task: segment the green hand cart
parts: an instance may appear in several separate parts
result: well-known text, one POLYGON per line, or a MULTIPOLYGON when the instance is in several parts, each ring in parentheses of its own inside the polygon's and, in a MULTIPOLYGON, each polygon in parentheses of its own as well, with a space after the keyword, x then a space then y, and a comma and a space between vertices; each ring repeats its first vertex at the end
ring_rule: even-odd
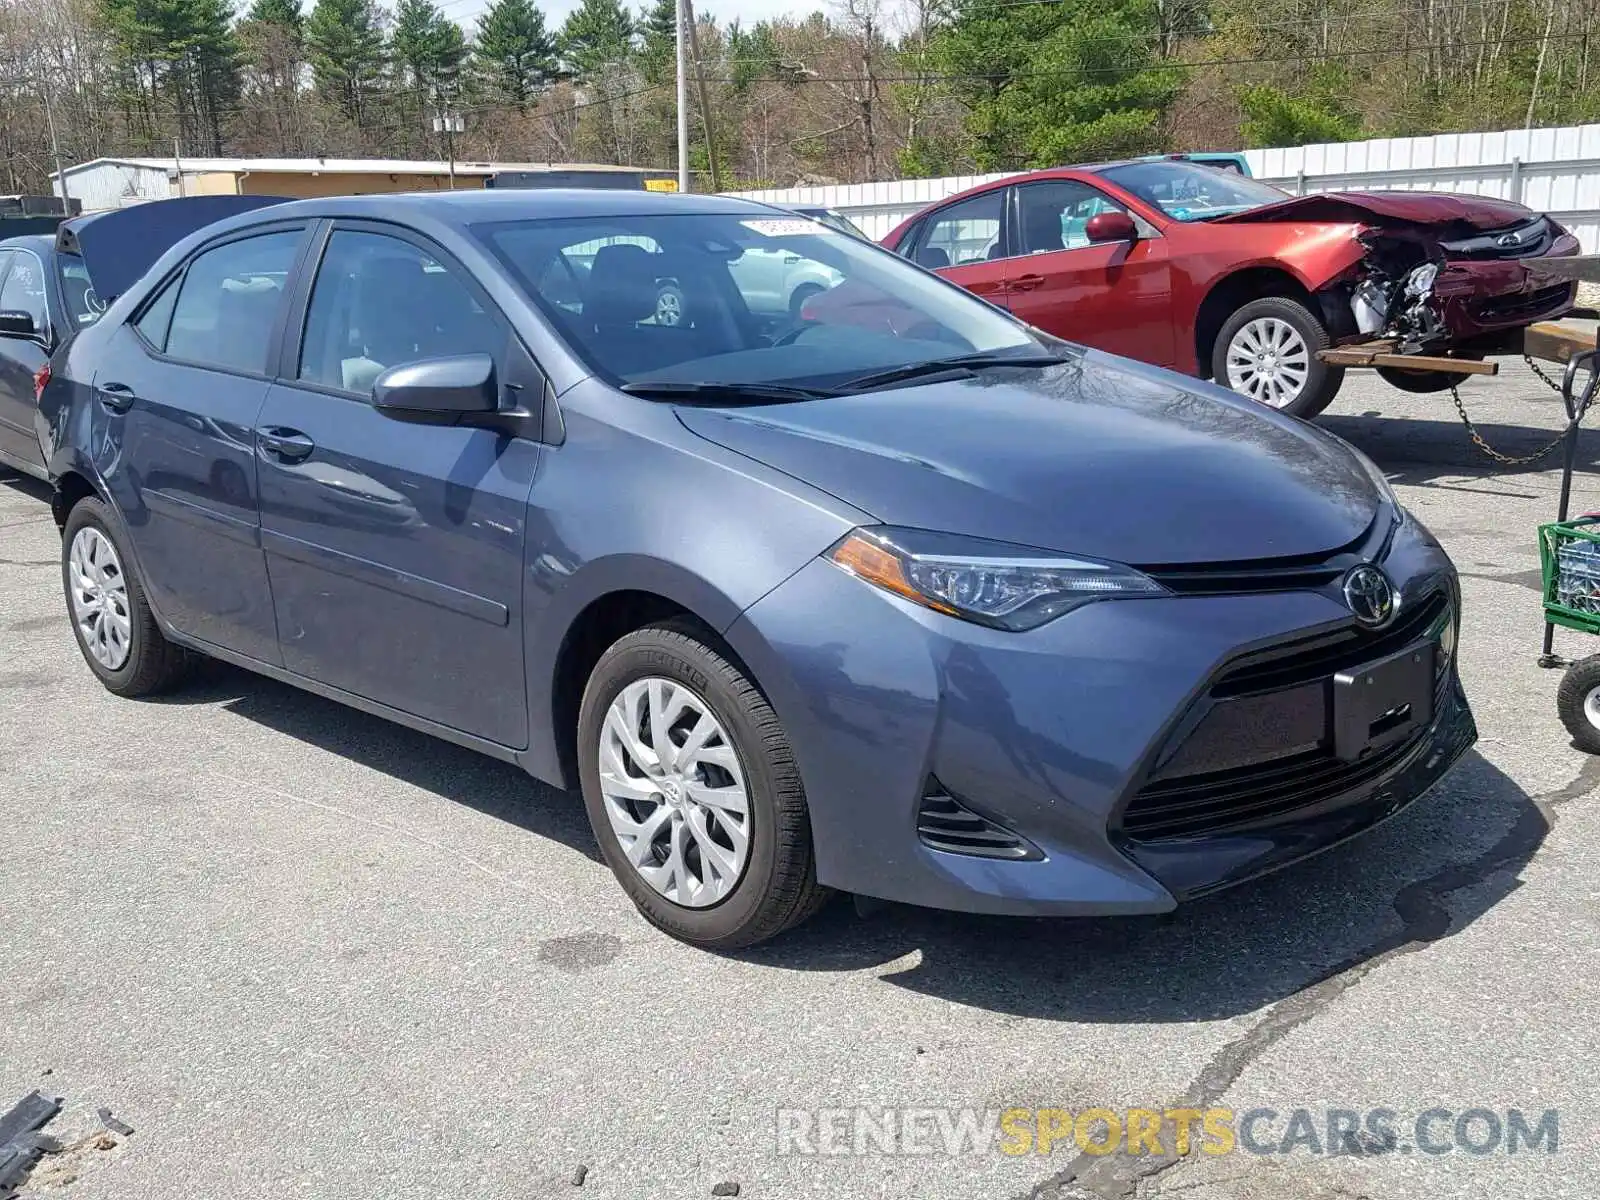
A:
POLYGON ((1562 381, 1562 397, 1569 418, 1557 521, 1538 527, 1545 625, 1540 666, 1567 666, 1558 691, 1557 710, 1575 745, 1586 752, 1600 754, 1600 653, 1566 663, 1552 652, 1555 626, 1600 635, 1600 515, 1588 515, 1573 519, 1568 515, 1580 420, 1600 392, 1600 350, 1572 355, 1562 381))

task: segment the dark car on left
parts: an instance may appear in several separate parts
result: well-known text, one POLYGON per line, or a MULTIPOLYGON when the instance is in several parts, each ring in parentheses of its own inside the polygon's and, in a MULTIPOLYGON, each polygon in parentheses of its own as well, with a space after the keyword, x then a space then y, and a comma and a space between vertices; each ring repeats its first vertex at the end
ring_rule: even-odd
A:
POLYGON ((0 240, 0 462, 42 480, 47 475, 34 420, 38 394, 47 378, 51 354, 71 333, 95 320, 103 309, 88 279, 82 258, 58 251, 55 234, 33 234, 0 240))
POLYGON ((0 463, 42 480, 48 478, 41 443, 46 435, 37 422, 37 401, 49 379, 51 358, 75 333, 94 323, 112 300, 141 275, 174 240, 217 219, 268 203, 261 197, 214 196, 159 201, 115 212, 89 214, 63 221, 54 232, 14 236, 0 241, 0 463))

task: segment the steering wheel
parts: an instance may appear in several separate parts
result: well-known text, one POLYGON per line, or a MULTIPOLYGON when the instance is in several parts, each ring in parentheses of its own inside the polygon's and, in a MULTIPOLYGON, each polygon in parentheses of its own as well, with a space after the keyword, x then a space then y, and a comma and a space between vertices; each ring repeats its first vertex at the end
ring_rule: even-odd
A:
POLYGON ((770 344, 770 348, 776 348, 791 345, 797 342, 801 336, 816 326, 816 322, 798 320, 791 323, 791 327, 785 330, 774 338, 770 344))

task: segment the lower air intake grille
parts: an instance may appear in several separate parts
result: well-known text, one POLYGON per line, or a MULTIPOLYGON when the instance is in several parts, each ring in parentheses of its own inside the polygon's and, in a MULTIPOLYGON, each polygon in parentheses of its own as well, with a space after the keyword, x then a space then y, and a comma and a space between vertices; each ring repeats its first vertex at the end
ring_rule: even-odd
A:
POLYGON ((1024 839, 992 821, 974 812, 950 795, 936 780, 930 779, 919 810, 917 827, 920 840, 930 848, 950 853, 987 858, 1023 860, 1042 858, 1040 852, 1024 839))

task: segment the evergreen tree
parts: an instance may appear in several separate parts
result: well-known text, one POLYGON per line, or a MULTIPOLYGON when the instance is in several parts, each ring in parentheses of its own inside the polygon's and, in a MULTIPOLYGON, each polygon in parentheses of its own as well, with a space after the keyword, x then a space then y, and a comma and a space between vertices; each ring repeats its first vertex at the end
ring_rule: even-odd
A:
POLYGON ((174 132, 193 153, 214 154, 221 152, 224 117, 239 94, 240 47, 231 27, 231 12, 226 0, 102 0, 101 15, 114 54, 113 73, 126 82, 125 102, 132 113, 137 110, 144 134, 158 143, 174 132))
POLYGON ((256 0, 245 15, 244 21, 248 24, 270 24, 293 30, 298 34, 303 34, 304 19, 300 0, 256 0))
POLYGON ((373 0, 317 0, 305 24, 306 43, 316 85, 357 127, 365 127, 385 61, 383 15, 373 0))
POLYGON ((557 75, 555 43, 546 28, 542 11, 530 0, 494 0, 480 17, 472 56, 474 68, 486 90, 497 99, 522 107, 557 75))
POLYGON ((427 97, 451 87, 466 53, 465 39, 459 27, 447 18, 431 0, 400 0, 395 12, 395 25, 391 43, 393 59, 405 85, 427 97))
POLYGON ((608 66, 630 58, 634 31, 632 17, 618 0, 582 0, 581 5, 570 14, 562 28, 559 41, 562 60, 571 72, 581 78, 592 78, 608 66))
POLYGON ((676 64, 676 32, 677 0, 657 0, 649 8, 641 10, 638 25, 640 40, 638 59, 640 73, 649 84, 658 85, 673 78, 676 64))

